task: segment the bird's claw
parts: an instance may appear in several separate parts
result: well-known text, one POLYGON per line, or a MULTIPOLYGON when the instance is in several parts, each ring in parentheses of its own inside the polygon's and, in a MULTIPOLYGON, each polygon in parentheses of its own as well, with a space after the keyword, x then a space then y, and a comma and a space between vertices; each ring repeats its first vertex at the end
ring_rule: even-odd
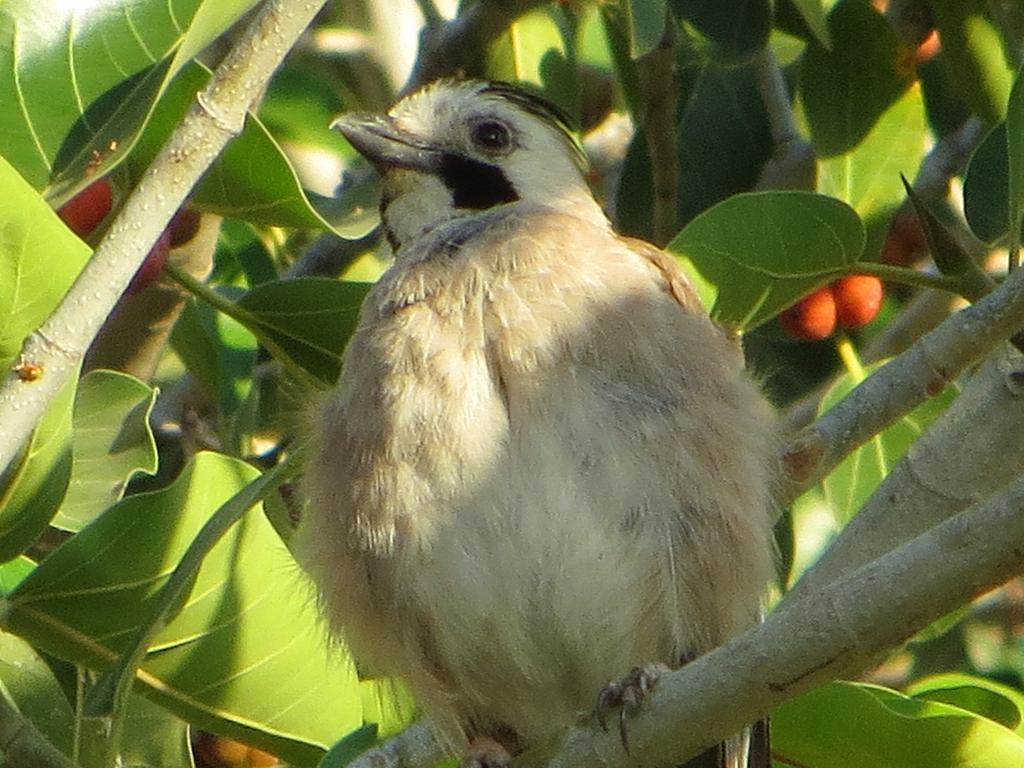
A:
POLYGON ((618 721, 620 738, 625 752, 629 753, 627 717, 638 712, 649 694, 653 689, 665 667, 657 663, 634 667, 622 680, 609 683, 599 694, 596 710, 597 719, 603 730, 608 731, 607 711, 615 708, 619 709, 618 721))

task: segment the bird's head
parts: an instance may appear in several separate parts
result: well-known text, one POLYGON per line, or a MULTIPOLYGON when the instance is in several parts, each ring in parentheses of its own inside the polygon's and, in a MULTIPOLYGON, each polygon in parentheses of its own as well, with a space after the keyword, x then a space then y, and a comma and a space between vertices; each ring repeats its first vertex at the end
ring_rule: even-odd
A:
POLYGON ((459 217, 476 216, 497 206, 520 202, 542 205, 587 218, 604 217, 587 186, 583 173, 587 161, 563 111, 537 96, 505 83, 470 80, 443 80, 430 84, 402 99, 385 115, 347 113, 332 124, 378 169, 384 180, 381 204, 382 223, 393 249, 443 222, 459 217))

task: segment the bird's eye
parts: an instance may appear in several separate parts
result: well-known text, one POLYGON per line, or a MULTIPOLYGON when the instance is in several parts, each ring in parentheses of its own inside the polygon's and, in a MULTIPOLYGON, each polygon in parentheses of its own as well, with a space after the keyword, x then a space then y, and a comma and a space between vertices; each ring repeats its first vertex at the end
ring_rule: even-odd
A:
POLYGON ((497 121, 490 120, 478 122, 473 128, 472 135, 474 143, 487 152, 494 153, 507 151, 511 146, 512 140, 510 132, 506 125, 497 121))

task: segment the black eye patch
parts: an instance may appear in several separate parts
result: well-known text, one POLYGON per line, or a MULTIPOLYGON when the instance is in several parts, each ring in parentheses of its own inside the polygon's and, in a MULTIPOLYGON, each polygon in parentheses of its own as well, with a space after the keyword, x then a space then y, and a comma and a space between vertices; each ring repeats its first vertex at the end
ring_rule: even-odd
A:
POLYGON ((502 170, 496 166, 450 153, 445 153, 441 158, 440 174, 443 181, 452 194, 452 203, 455 207, 480 210, 486 209, 502 204, 517 201, 520 197, 502 170))

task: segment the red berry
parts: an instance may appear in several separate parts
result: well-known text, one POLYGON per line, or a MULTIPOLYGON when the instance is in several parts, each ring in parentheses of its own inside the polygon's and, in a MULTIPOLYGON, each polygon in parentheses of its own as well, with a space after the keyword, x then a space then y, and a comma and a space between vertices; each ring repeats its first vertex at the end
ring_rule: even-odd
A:
POLYGON ((133 277, 126 291, 128 295, 133 295, 152 284, 162 272, 167 260, 171 246, 171 235, 169 229, 165 229, 160 236, 133 277))
POLYGON ((834 299, 837 320, 840 326, 849 329, 856 329, 864 326, 876 317, 880 308, 884 294, 883 286, 879 278, 871 275, 852 275, 837 280, 830 286, 834 299))
POLYGON ((106 178, 101 178, 85 188, 58 209, 57 214, 75 234, 82 238, 87 236, 94 231, 111 210, 112 204, 112 187, 110 181, 106 178))
POLYGON ((836 307, 831 290, 826 285, 805 297, 780 314, 780 321, 784 329, 798 339, 815 341, 826 338, 833 332, 836 322, 836 307))
POLYGON ((279 758, 269 753, 259 749, 251 747, 248 754, 248 760, 250 768, 272 768, 280 764, 279 758))
POLYGON ((925 38, 918 44, 916 51, 916 63, 921 64, 932 59, 941 52, 941 42, 937 30, 933 28, 929 32, 925 38))
POLYGON ((922 254, 927 252, 928 248, 927 240, 918 219, 910 209, 902 209, 894 216, 890 224, 882 250, 882 261, 898 266, 909 266, 922 254))
POLYGON ((198 231, 200 222, 200 214, 197 210, 190 208, 182 208, 173 217, 168 227, 171 234, 171 248, 177 248, 191 241, 198 231))

